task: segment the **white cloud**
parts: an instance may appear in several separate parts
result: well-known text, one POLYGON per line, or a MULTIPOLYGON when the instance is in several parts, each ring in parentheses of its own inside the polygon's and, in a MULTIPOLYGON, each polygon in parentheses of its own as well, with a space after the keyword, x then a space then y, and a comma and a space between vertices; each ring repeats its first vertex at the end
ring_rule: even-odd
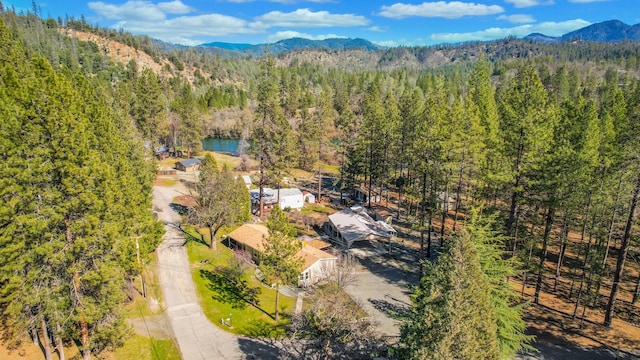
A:
POLYGON ((535 22, 535 20, 533 16, 528 14, 515 14, 511 15, 502 15, 496 18, 499 20, 505 20, 511 23, 522 24, 535 22))
POLYGON ((194 9, 184 4, 180 0, 176 0, 171 2, 162 2, 157 5, 158 9, 166 13, 173 14, 187 14, 194 11, 194 9))
POLYGON ((395 47, 405 44, 398 41, 392 40, 384 40, 382 41, 371 41, 375 44, 380 46, 389 47, 395 47))
POLYGON ((362 26, 367 25, 371 22, 363 16, 351 14, 332 14, 326 11, 313 12, 308 9, 299 9, 289 13, 285 13, 278 11, 273 11, 255 18, 256 22, 256 27, 266 26, 267 27, 302 27, 306 28, 321 27, 341 27, 362 26))
POLYGON ((496 5, 488 5, 455 1, 449 2, 440 1, 436 2, 424 2, 418 5, 400 3, 396 3, 390 6, 382 6, 382 10, 379 13, 380 16, 396 19, 402 19, 415 16, 422 17, 439 17, 451 19, 458 18, 465 16, 478 16, 498 14, 504 12, 503 7, 496 5))
POLYGON ((385 28, 378 26, 372 26, 366 29, 373 32, 385 32, 387 31, 386 28, 385 28))
POLYGON ((516 8, 521 8, 537 6, 544 5, 550 5, 554 4, 554 0, 505 0, 505 2, 513 4, 516 8))
POLYGON ((166 20, 165 12, 149 1, 135 1, 129 1, 121 5, 114 5, 101 2, 89 2, 88 7, 99 15, 108 19, 117 20, 126 19, 134 21, 148 21, 150 22, 166 20))
POLYGON ((347 37, 334 34, 313 35, 305 33, 302 33, 294 31, 280 31, 267 37, 267 42, 276 42, 280 40, 294 38, 303 38, 311 40, 323 40, 333 38, 345 38, 347 37))
POLYGON ((559 36, 572 31, 582 28, 591 24, 590 22, 580 19, 576 19, 563 22, 545 22, 537 24, 522 25, 510 28, 490 28, 482 31, 463 33, 445 33, 433 34, 429 37, 432 43, 453 43, 471 41, 485 41, 503 38, 509 36, 522 37, 532 33, 541 33, 548 36, 559 36))
MULTIPOLYGON (((267 0, 267 1, 275 3, 288 4, 293 4, 306 2, 315 3, 333 3, 337 1, 335 0, 267 0)), ((220 0, 218 1, 233 3, 246 3, 258 1, 259 0, 220 0)))
POLYGON ((180 0, 155 4, 149 1, 132 0, 120 5, 113 5, 100 2, 92 2, 87 5, 99 16, 107 19, 116 21, 114 28, 121 28, 135 34, 142 34, 169 42, 187 45, 195 45, 203 42, 198 38, 205 38, 209 36, 220 36, 236 34, 246 34, 259 32, 258 30, 251 28, 249 23, 242 19, 220 14, 207 14, 191 16, 185 15, 195 10, 183 4, 180 0), (171 18, 167 15, 183 15, 171 18))

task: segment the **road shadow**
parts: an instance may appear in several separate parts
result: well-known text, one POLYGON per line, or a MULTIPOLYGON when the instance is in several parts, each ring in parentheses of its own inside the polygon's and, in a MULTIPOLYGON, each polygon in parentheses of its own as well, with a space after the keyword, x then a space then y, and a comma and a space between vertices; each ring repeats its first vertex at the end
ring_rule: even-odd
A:
POLYGON ((250 338, 244 337, 239 337, 238 342, 240 350, 244 354, 243 359, 259 359, 263 360, 279 359, 280 350, 271 339, 250 338))

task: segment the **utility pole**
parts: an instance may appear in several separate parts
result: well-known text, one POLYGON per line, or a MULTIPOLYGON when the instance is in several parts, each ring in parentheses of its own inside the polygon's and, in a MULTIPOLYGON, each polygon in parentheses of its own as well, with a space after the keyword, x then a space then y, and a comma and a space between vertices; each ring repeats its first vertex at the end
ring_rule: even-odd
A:
POLYGON ((146 298, 146 286, 142 273, 143 270, 141 261, 140 252, 139 240, 140 236, 136 236, 135 238, 134 236, 136 243, 136 250, 137 262, 140 267, 140 274, 139 274, 141 286, 141 290, 142 296, 146 298))

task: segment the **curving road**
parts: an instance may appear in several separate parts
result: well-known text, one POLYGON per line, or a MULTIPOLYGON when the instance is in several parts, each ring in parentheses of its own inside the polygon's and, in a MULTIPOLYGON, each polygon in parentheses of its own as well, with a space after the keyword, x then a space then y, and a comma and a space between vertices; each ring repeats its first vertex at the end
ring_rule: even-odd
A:
POLYGON ((278 350, 258 340, 241 337, 226 332, 211 323, 204 314, 199 304, 190 270, 183 234, 179 228, 180 216, 170 206, 173 198, 181 194, 175 187, 166 187, 154 186, 154 193, 153 205, 158 217, 165 225, 166 232, 160 245, 157 249, 158 266, 157 273, 165 300, 166 312, 183 359, 188 360, 275 358, 278 350))

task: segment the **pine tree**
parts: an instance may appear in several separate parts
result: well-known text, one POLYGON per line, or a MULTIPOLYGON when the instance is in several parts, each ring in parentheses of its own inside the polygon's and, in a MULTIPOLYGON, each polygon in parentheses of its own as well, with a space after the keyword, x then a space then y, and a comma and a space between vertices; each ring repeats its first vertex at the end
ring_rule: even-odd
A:
POLYGON ((530 344, 534 337, 524 334, 528 324, 522 318, 526 309, 519 295, 506 280, 519 274, 518 264, 515 258, 506 256, 503 247, 506 239, 495 230, 495 216, 487 217, 481 217, 475 208, 471 213, 471 220, 465 224, 465 230, 469 235, 478 252, 478 258, 483 272, 490 285, 491 290, 490 297, 492 306, 495 310, 500 359, 512 359, 520 350, 531 349, 530 344))
POLYGON ((275 320, 279 322, 279 299, 280 289, 282 286, 292 284, 298 279, 302 263, 302 259, 296 257, 297 252, 301 249, 301 243, 294 237, 296 231, 294 227, 290 224, 286 213, 277 206, 272 210, 268 219, 267 226, 269 233, 268 239, 263 239, 263 244, 264 250, 261 254, 260 263, 260 268, 265 275, 265 281, 274 286, 276 291, 275 306, 275 320))
POLYGON ((260 196, 259 214, 263 217, 263 188, 270 183, 279 186, 281 180, 293 165, 295 160, 294 146, 295 142, 290 125, 283 112, 279 102, 274 59, 269 53, 262 64, 263 72, 258 86, 256 116, 256 125, 253 136, 257 149, 260 165, 260 196))
POLYGON ((164 135, 165 130, 162 125, 164 120, 166 110, 164 100, 165 98, 162 92, 162 87, 160 81, 155 73, 150 68, 145 68, 137 79, 135 89, 135 95, 131 110, 133 118, 139 130, 145 139, 151 142, 151 144, 156 144, 160 137, 164 135))
POLYGON ((424 275, 412 294, 413 308, 406 322, 401 325, 400 350, 403 358, 420 359, 498 359, 500 355, 496 311, 492 303, 491 284, 483 273, 478 253, 468 232, 463 231, 460 235, 446 243, 442 252, 434 263, 426 263, 424 275))
POLYGON ((180 133, 179 137, 183 146, 187 148, 187 157, 190 158, 193 151, 197 151, 201 149, 202 130, 202 126, 196 106, 196 100, 190 85, 184 84, 180 89, 179 93, 174 101, 173 107, 180 118, 180 133))
MULTIPOLYGON (((83 76, 69 73, 57 74, 46 60, 37 56, 29 58, 10 40, 2 44, 8 47, 4 53, 10 55, 0 81, 7 86, 0 87, 0 100, 8 111, 0 133, 0 151, 8 156, 0 178, 2 185, 0 215, 0 240, 3 245, 0 258, 18 267, 3 267, 0 285, 0 303, 4 334, 10 339, 18 339, 27 331, 39 339, 46 358, 50 358, 52 345, 63 358, 62 342, 73 341, 77 342, 84 358, 121 344, 128 331, 120 313, 125 297, 124 289, 125 277, 135 272, 124 244, 131 243, 129 235, 158 228, 152 218, 149 204, 152 174, 126 131, 120 128, 115 115, 83 76), (133 222, 139 226, 129 227, 133 222)), ((154 250, 157 231, 142 241, 144 250, 154 250)), ((6 34, 4 26, 0 26, 0 38, 6 34)))

